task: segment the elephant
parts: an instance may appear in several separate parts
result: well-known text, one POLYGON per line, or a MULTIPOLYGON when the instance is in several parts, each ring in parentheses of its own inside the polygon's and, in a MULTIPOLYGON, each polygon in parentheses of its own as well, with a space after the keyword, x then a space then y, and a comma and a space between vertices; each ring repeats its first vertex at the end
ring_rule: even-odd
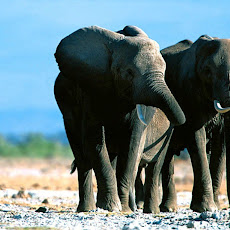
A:
POLYGON ((93 210, 96 206, 110 211, 118 210, 131 211, 129 205, 129 195, 135 175, 135 169, 140 155, 143 151, 146 137, 146 131, 154 116, 162 111, 169 122, 165 122, 166 126, 162 140, 166 140, 166 144, 161 144, 166 147, 171 131, 171 126, 177 126, 185 123, 185 116, 165 82, 164 75, 166 66, 159 49, 159 45, 154 41, 148 38, 139 28, 128 26, 118 33, 96 26, 81 28, 60 41, 56 50, 55 57, 59 67, 60 73, 55 81, 54 92, 56 100, 63 117, 66 133, 75 158, 72 173, 76 167, 78 169, 79 195, 80 199, 77 211, 86 211, 93 210), (96 205, 94 199, 92 185, 92 168, 96 176, 98 188, 96 205), (125 36, 126 31, 132 32, 132 36, 125 36), (144 108, 145 113, 141 112, 141 108, 144 108), (116 175, 114 169, 116 166, 116 175))
POLYGON ((230 204, 230 114, 228 113, 229 114, 224 114, 224 120, 225 136, 225 140, 226 156, 226 170, 227 186, 227 192, 229 204, 230 204))
POLYGON ((172 211, 176 209, 176 195, 173 175, 174 171, 173 162, 173 155, 178 154, 180 150, 187 148, 190 155, 194 174, 194 181, 191 205, 191 209, 199 212, 216 210, 219 204, 218 201, 218 193, 222 177, 226 150, 229 146, 227 139, 228 139, 229 121, 223 118, 228 116, 230 101, 230 77, 229 73, 230 69, 230 39, 223 39, 213 38, 207 35, 203 35, 193 43, 189 40, 185 40, 165 49, 161 50, 162 55, 167 65, 165 77, 166 82, 185 114, 186 118, 186 122, 181 126, 175 127, 168 149, 162 169, 162 175, 163 197, 160 207, 162 211, 172 211), (225 138, 227 144, 225 147, 225 138))

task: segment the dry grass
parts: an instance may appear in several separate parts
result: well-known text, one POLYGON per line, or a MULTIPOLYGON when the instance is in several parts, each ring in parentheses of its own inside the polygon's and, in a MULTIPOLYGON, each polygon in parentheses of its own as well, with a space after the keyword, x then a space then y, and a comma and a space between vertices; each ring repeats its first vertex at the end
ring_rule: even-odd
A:
MULTIPOLYGON (((71 159, 49 159, 45 160, 39 159, 1 159, 0 162, 1 176, 0 185, 0 189, 5 189, 7 188, 19 190, 41 189, 54 190, 72 190, 74 191, 78 190, 77 173, 70 175, 70 171, 71 159)), ((192 169, 190 161, 179 161, 177 160, 175 164, 175 177, 176 187, 177 191, 192 191, 193 180, 193 176, 192 169)), ((226 194, 226 189, 225 174, 221 188, 221 194, 226 194)), ((94 188, 96 191, 96 182, 94 177, 94 188)))

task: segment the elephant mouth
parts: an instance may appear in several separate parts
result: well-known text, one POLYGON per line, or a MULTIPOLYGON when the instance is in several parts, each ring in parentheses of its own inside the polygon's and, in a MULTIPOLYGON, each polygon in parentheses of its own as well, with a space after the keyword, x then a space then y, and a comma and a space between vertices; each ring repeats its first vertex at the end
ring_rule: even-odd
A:
POLYGON ((220 102, 218 100, 214 100, 214 106, 215 110, 219 113, 225 113, 229 111, 230 111, 230 107, 222 107, 220 102))
POLYGON ((123 88, 121 92, 121 95, 120 95, 122 99, 122 100, 127 102, 132 103, 132 98, 133 90, 132 86, 128 86, 124 88, 123 88))

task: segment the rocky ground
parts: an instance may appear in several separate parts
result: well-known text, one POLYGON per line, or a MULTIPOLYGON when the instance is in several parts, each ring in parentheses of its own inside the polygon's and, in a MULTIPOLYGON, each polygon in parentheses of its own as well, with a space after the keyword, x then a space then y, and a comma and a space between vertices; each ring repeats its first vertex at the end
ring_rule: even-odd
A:
POLYGON ((78 200, 77 182, 76 175, 69 175, 71 159, 67 159, 31 160, 21 159, 19 160, 0 160, 1 177, 0 184, 0 229, 63 229, 121 229, 125 230, 132 229, 210 229, 226 229, 230 228, 230 209, 227 209, 228 205, 226 194, 225 178, 224 178, 220 197, 222 210, 211 213, 209 212, 201 213, 192 212, 189 208, 189 204, 191 200, 191 193, 193 177, 192 176, 191 166, 189 161, 178 161, 175 170, 176 186, 178 193, 178 211, 175 213, 143 214, 141 210, 134 213, 114 213, 99 209, 93 211, 88 213, 75 213, 78 200))

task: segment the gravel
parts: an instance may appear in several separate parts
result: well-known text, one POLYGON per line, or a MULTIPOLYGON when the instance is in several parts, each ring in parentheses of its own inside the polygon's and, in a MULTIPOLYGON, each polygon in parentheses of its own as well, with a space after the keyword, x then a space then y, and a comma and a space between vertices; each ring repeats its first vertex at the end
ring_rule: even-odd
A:
MULTIPOLYGON (((120 229, 124 230, 163 229, 181 229, 226 229, 230 228, 230 209, 220 210, 222 211, 198 213, 191 211, 188 207, 191 200, 191 192, 182 192, 178 193, 178 204, 179 208, 176 213, 143 214, 141 210, 130 214, 110 212, 100 209, 85 213, 75 213, 76 205, 78 201, 78 193, 70 191, 59 191, 37 190, 26 191, 6 190, 0 190, 0 229, 6 229, 18 227, 23 228, 30 228, 34 227, 58 229, 73 229, 80 230, 85 229, 94 230, 101 229, 111 230, 120 229), (21 193, 21 197, 17 195, 21 193)), ((226 197, 222 196, 226 203, 226 197)))

